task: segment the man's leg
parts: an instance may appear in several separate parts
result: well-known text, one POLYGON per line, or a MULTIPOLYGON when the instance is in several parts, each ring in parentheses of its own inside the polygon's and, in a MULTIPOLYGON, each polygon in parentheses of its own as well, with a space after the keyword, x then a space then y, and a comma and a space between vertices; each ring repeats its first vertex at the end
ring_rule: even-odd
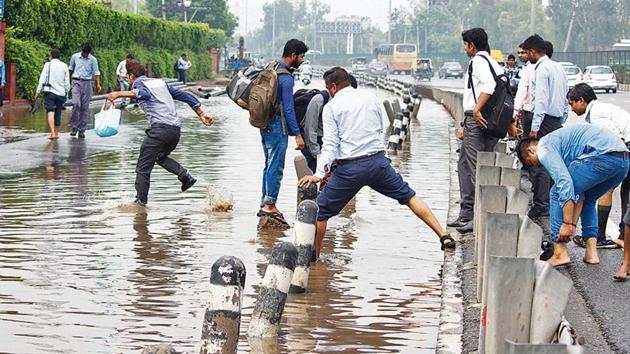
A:
POLYGON ((570 263, 570 258, 568 252, 567 243, 558 241, 559 232, 563 219, 563 205, 560 204, 558 191, 556 186, 552 186, 550 193, 550 199, 549 203, 550 209, 550 220, 551 238, 553 245, 554 255, 546 261, 554 266, 562 265, 570 263))
POLYGON ((261 142, 264 155, 264 160, 265 162, 262 175, 262 183, 261 192, 260 207, 262 208, 264 205, 265 196, 267 195, 267 176, 269 168, 269 153, 272 147, 267 148, 266 138, 268 134, 266 129, 260 129, 261 137, 261 142))
POLYGON ((314 173, 316 172, 317 161, 315 157, 310 152, 307 147, 304 147, 301 151, 302 154, 305 158, 308 166, 310 170, 314 173))
MULTIPOLYGON (((530 179, 532 183, 533 203, 531 210, 528 212, 528 216, 533 219, 549 214, 549 193, 551 188, 552 182, 551 178, 547 171, 542 167, 537 167, 530 170, 530 179)), ((562 127, 560 120, 552 118, 544 118, 538 132, 538 139, 539 139, 562 127)), ((528 122, 531 129, 531 121, 529 121, 530 117, 528 117, 528 122)))
POLYGON ((598 232, 597 242, 603 244, 607 241, 607 236, 606 232, 608 217, 609 217, 612 205, 613 195, 614 189, 607 192, 597 200, 597 206, 598 232))
POLYGON ((625 280, 630 274, 630 213, 626 212, 623 217, 623 221, 626 226, 624 232, 625 232, 624 243, 624 256, 622 264, 617 272, 614 276, 614 280, 625 280))
POLYGON ((286 152, 288 145, 288 136, 282 134, 281 122, 278 116, 271 124, 269 133, 266 137, 265 146, 268 152, 269 165, 268 165, 266 181, 266 194, 263 200, 264 205, 263 210, 267 212, 279 212, 276 203, 279 193, 283 176, 285 162, 286 152))
POLYGON ((621 210, 622 219, 619 224, 619 240, 623 241, 625 237, 625 225, 623 219, 628 209, 628 204, 630 201, 629 195, 630 191, 630 171, 624 179, 622 183, 620 188, 620 192, 621 210))
POLYGON ((161 127, 160 130, 161 139, 163 142, 162 151, 158 153, 156 162, 167 171, 178 176, 179 181, 182 182, 182 192, 193 186, 196 182, 196 179, 191 176, 187 170, 178 162, 169 156, 172 151, 176 148, 180 138, 180 129, 176 127, 168 128, 161 127))
POLYGON ((148 194, 150 186, 150 176, 158 154, 161 150, 163 142, 150 136, 151 129, 147 129, 147 135, 144 140, 140 150, 136 167, 136 171, 135 188, 137 192, 136 198, 139 202, 146 204, 148 200, 148 194))
POLYGON ((58 138, 59 136, 59 128, 61 124, 63 106, 66 100, 66 96, 59 96, 55 95, 55 101, 54 122, 54 129, 55 137, 58 138))
POLYGON ((73 106, 69 123, 70 128, 72 129, 71 136, 75 136, 78 129, 79 124, 80 120, 81 102, 81 89, 79 85, 80 81, 72 80, 72 89, 71 87, 72 95, 72 102, 73 106))
POLYGON ((92 81, 81 81, 81 91, 80 89, 81 106, 79 123, 77 128, 79 131, 79 138, 84 137, 84 133, 87 128, 91 116, 91 112, 89 107, 92 94, 92 81))

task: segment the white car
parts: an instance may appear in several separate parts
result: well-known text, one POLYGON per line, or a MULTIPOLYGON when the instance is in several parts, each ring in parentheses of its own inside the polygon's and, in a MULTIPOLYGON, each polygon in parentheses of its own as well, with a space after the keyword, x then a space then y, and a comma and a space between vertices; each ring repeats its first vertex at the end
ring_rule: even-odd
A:
POLYGON ((612 69, 608 66, 595 65, 597 66, 587 66, 584 71, 584 82, 586 83, 594 89, 605 90, 607 93, 611 91, 616 94, 617 90, 617 84, 616 77, 612 69))
POLYGON ((569 66, 574 66, 576 65, 571 62, 558 62, 559 65, 564 67, 569 66))
POLYGON ((583 82, 583 75, 582 71, 579 67, 575 66, 563 66, 562 68, 566 76, 569 89, 573 87, 579 83, 583 82))

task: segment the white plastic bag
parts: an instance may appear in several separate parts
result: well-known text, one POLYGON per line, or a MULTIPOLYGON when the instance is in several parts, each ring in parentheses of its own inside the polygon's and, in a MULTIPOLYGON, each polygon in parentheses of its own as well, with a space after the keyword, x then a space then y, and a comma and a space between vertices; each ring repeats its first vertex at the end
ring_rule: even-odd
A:
POLYGON ((114 108, 106 109, 106 105, 104 104, 100 112, 95 115, 95 124, 94 129, 96 134, 100 137, 108 137, 116 135, 118 132, 121 114, 121 110, 114 108))

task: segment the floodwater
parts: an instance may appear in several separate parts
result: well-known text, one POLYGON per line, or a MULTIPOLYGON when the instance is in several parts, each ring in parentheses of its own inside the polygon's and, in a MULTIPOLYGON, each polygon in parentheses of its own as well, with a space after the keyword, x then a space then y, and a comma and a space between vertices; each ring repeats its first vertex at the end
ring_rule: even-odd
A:
MULTIPOLYGON (((223 97, 203 101, 205 108, 217 118, 213 128, 204 127, 187 107, 181 105, 180 112, 186 116, 181 142, 173 154, 199 180, 195 188, 181 194, 177 178, 157 166, 153 171, 149 206, 144 213, 132 207, 135 162, 145 127, 142 117, 127 114, 119 139, 125 140, 106 149, 89 149, 90 145, 107 141, 90 135, 85 141, 70 139, 66 133, 56 142, 47 143, 40 137, 45 166, 0 179, 0 353, 137 353, 146 345, 171 342, 178 351, 198 352, 211 263, 222 255, 237 256, 246 264, 247 274, 239 352, 253 351, 245 335, 268 256, 275 242, 292 240, 291 230, 257 232, 257 216, 263 160, 259 132, 248 124, 246 113, 223 97), (233 211, 225 213, 210 212, 205 188, 210 185, 232 192, 235 202, 233 211)), ((440 303, 440 270, 443 257, 436 236, 405 207, 366 188, 357 195, 356 203, 330 222, 321 261, 312 266, 307 294, 289 295, 278 339, 266 344, 264 351, 273 353, 384 352, 435 353, 440 303)), ((413 124, 409 147, 392 158, 393 165, 432 208, 439 220, 445 224, 448 202, 448 116, 436 103, 424 101, 421 110, 422 122, 413 124)), ((296 203, 296 177, 293 166, 294 143, 291 139, 279 203, 288 220, 294 220, 296 203)), ((19 136, 47 132, 42 114, 1 121, 4 126, 11 125, 19 136)), ((388 93, 378 92, 381 99, 388 93)))

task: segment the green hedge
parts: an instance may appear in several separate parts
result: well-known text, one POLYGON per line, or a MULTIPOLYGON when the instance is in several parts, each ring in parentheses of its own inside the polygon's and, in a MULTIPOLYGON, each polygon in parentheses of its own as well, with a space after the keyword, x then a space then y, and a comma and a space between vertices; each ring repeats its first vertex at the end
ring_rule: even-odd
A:
POLYGON ((186 24, 113 11, 99 4, 86 0, 7 0, 6 5, 6 20, 10 27, 7 32, 5 61, 15 62, 17 66, 17 94, 19 98, 33 98, 41 70, 48 57, 51 48, 59 48, 62 52, 62 59, 68 64, 71 55, 80 50, 81 44, 87 41, 91 43, 101 71, 101 85, 106 91, 109 83, 116 90, 117 82, 115 71, 119 62, 129 53, 133 54, 138 62, 151 64, 153 77, 176 77, 173 66, 182 52, 186 52, 193 64, 188 73, 189 80, 211 79, 211 59, 208 48, 222 48, 225 36, 222 30, 208 28, 206 24, 186 24))
POLYGON ((84 42, 89 41, 94 48, 124 48, 139 44, 148 48, 160 48, 172 51, 202 52, 212 48, 221 48, 226 39, 223 30, 210 28, 205 24, 197 23, 193 24, 173 22, 155 18, 114 11, 88 0, 7 0, 5 6, 5 19, 9 26, 18 28, 21 32, 50 46, 58 48, 64 52, 76 51, 84 42))

